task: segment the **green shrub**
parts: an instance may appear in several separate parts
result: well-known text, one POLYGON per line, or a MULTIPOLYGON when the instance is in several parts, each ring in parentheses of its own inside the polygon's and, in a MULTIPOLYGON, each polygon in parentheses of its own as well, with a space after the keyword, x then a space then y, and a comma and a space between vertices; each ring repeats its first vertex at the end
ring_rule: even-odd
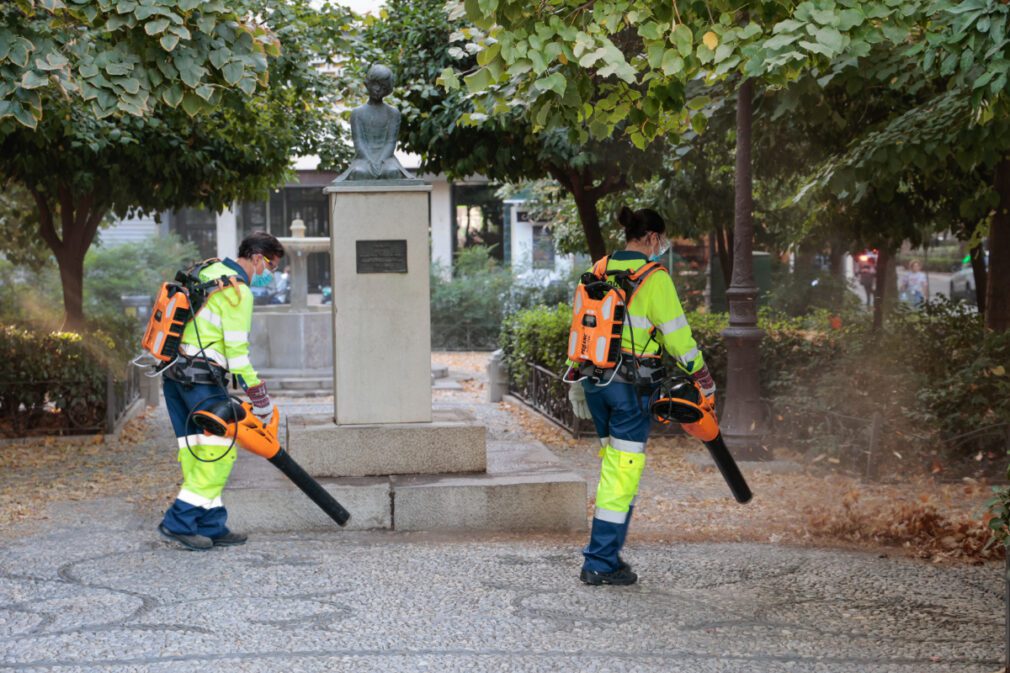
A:
POLYGON ((431 312, 432 344, 434 348, 456 350, 493 349, 499 330, 513 280, 510 270, 502 269, 483 246, 461 251, 456 257, 455 276, 447 280, 443 278, 438 268, 433 269, 431 275, 431 312))
MULTIPOLYGON (((838 335, 826 330, 818 331, 809 328, 808 319, 775 317, 771 312, 762 312, 758 324, 766 332, 761 344, 762 387, 767 397, 776 389, 790 385, 791 376, 808 377, 825 366, 836 357, 840 347, 838 335)), ((571 308, 567 303, 553 307, 541 306, 519 311, 506 320, 499 343, 504 351, 507 365, 517 381, 527 376, 525 361, 531 360, 557 373, 563 372, 566 367, 567 341, 571 318, 571 308)), ((728 314, 692 312, 687 314, 692 333, 718 386, 725 389, 727 358, 722 332, 728 327, 728 314)))
POLYGON ((925 305, 922 311, 900 310, 892 317, 888 329, 894 342, 895 358, 902 361, 918 382, 916 398, 919 403, 909 414, 912 419, 934 428, 945 438, 952 438, 986 426, 1010 421, 1010 332, 996 333, 985 329, 982 318, 974 309, 941 297, 925 305))
POLYGON ((73 333, 36 333, 10 326, 0 326, 0 432, 18 436, 44 425, 48 431, 77 428, 93 428, 101 426, 105 417, 107 371, 111 365, 107 355, 114 351, 111 339, 100 334, 91 334, 86 337, 73 333))
POLYGON ((571 320, 571 307, 567 304, 559 304, 553 307, 538 306, 518 311, 510 316, 503 324, 499 344, 503 351, 505 364, 514 382, 519 383, 529 376, 528 361, 538 364, 560 375, 566 368, 566 360, 568 333, 571 320))
MULTIPOLYGON (((870 421, 878 413, 886 427, 877 451, 887 455, 944 448, 948 456, 963 457, 1002 446, 1005 430, 964 437, 973 430, 1010 422, 1010 334, 986 331, 976 311, 940 298, 919 311, 898 308, 879 333, 872 332, 863 320, 849 320, 843 329, 832 329, 827 310, 790 318, 766 309, 759 312, 759 326, 765 331, 760 346, 762 396, 774 406, 774 438, 799 449, 810 449, 859 461, 867 446, 870 421)), ((552 308, 543 306, 517 312, 504 323, 500 343, 515 383, 528 377, 527 361, 533 361, 559 374, 564 371, 571 310, 567 303, 552 308)), ((691 330, 720 389, 725 391, 727 359, 722 333, 728 325, 727 314, 688 313, 691 330)))
POLYGON ((432 348, 459 350, 491 350, 496 348, 504 319, 514 313, 532 306, 570 301, 574 287, 574 280, 568 279, 542 286, 520 281, 513 269, 504 268, 491 256, 489 248, 478 246, 461 250, 457 255, 452 279, 445 279, 438 266, 432 268, 431 286, 432 348))
POLYGON ((825 310, 837 313, 851 314, 861 309, 862 302, 850 289, 846 280, 824 273, 806 275, 784 271, 775 273, 774 280, 765 300, 765 305, 774 312, 794 317, 804 316, 819 310, 825 310))

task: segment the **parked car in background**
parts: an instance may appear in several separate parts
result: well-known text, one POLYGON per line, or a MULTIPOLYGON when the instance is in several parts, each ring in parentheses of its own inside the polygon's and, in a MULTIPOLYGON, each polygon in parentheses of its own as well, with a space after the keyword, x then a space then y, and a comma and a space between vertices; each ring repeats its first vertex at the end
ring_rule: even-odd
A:
MULTIPOLYGON (((965 301, 971 304, 977 304, 977 300, 975 280, 973 270, 971 265, 970 256, 966 256, 962 261, 961 268, 952 274, 950 281, 949 294, 950 299, 954 301, 965 301)), ((988 252, 986 252, 983 258, 985 261, 986 268, 988 268, 988 252)))

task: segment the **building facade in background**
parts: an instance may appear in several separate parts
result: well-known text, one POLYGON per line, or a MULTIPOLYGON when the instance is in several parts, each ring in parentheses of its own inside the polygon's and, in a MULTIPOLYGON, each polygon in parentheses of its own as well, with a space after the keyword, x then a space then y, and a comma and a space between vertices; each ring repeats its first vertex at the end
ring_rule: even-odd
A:
MULTIPOLYGON (((441 175, 419 175, 433 185, 430 200, 430 258, 444 276, 450 275, 455 254, 461 249, 477 245, 488 245, 493 257, 547 282, 567 274, 572 262, 570 256, 556 254, 549 229, 544 224, 530 222, 522 207, 522 199, 501 200, 497 195, 498 186, 479 176, 451 182, 441 175)), ((279 237, 290 236, 291 223, 298 218, 305 224, 305 236, 330 236, 329 207, 323 188, 337 176, 337 172, 303 169, 295 171, 295 178, 284 186, 271 190, 262 200, 239 202, 220 213, 204 209, 192 208, 120 220, 100 233, 101 245, 114 245, 172 233, 196 245, 202 258, 236 256, 239 242, 252 231, 263 230, 279 237)), ((309 292, 317 292, 330 281, 329 253, 313 253, 308 257, 309 292)))

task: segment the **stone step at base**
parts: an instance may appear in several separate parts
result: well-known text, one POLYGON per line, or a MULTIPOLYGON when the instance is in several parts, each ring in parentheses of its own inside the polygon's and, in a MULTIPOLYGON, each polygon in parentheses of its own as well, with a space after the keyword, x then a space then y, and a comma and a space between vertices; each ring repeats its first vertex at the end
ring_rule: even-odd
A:
POLYGON ((352 514, 347 526, 342 529, 266 460, 244 452, 240 455, 224 497, 229 513, 229 527, 246 532, 281 532, 319 530, 364 530, 387 529, 405 531, 526 531, 559 532, 584 531, 587 527, 587 486, 584 479, 563 467, 547 449, 536 443, 488 442, 488 473, 444 475, 401 475, 386 477, 344 478, 319 478, 318 482, 352 514))
MULTIPOLYGON (((331 395, 333 390, 333 379, 332 368, 299 370, 287 369, 263 369, 258 372, 262 379, 268 382, 269 390, 274 391, 296 392, 296 396, 300 392, 331 395)), ((445 390, 463 390, 462 386, 456 381, 449 378, 448 368, 442 365, 432 365, 432 385, 434 389, 445 390)))

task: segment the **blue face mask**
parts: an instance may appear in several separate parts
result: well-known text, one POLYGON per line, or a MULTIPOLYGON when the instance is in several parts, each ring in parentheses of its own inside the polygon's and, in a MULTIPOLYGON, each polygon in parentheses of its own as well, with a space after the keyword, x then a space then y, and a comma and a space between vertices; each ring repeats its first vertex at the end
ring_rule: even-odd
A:
POLYGON ((670 247, 669 240, 661 239, 660 247, 658 251, 653 255, 649 259, 650 262, 663 262, 670 247))
POLYGON ((273 274, 268 268, 261 273, 254 274, 251 280, 251 285, 254 287, 266 287, 271 285, 273 280, 273 274))

